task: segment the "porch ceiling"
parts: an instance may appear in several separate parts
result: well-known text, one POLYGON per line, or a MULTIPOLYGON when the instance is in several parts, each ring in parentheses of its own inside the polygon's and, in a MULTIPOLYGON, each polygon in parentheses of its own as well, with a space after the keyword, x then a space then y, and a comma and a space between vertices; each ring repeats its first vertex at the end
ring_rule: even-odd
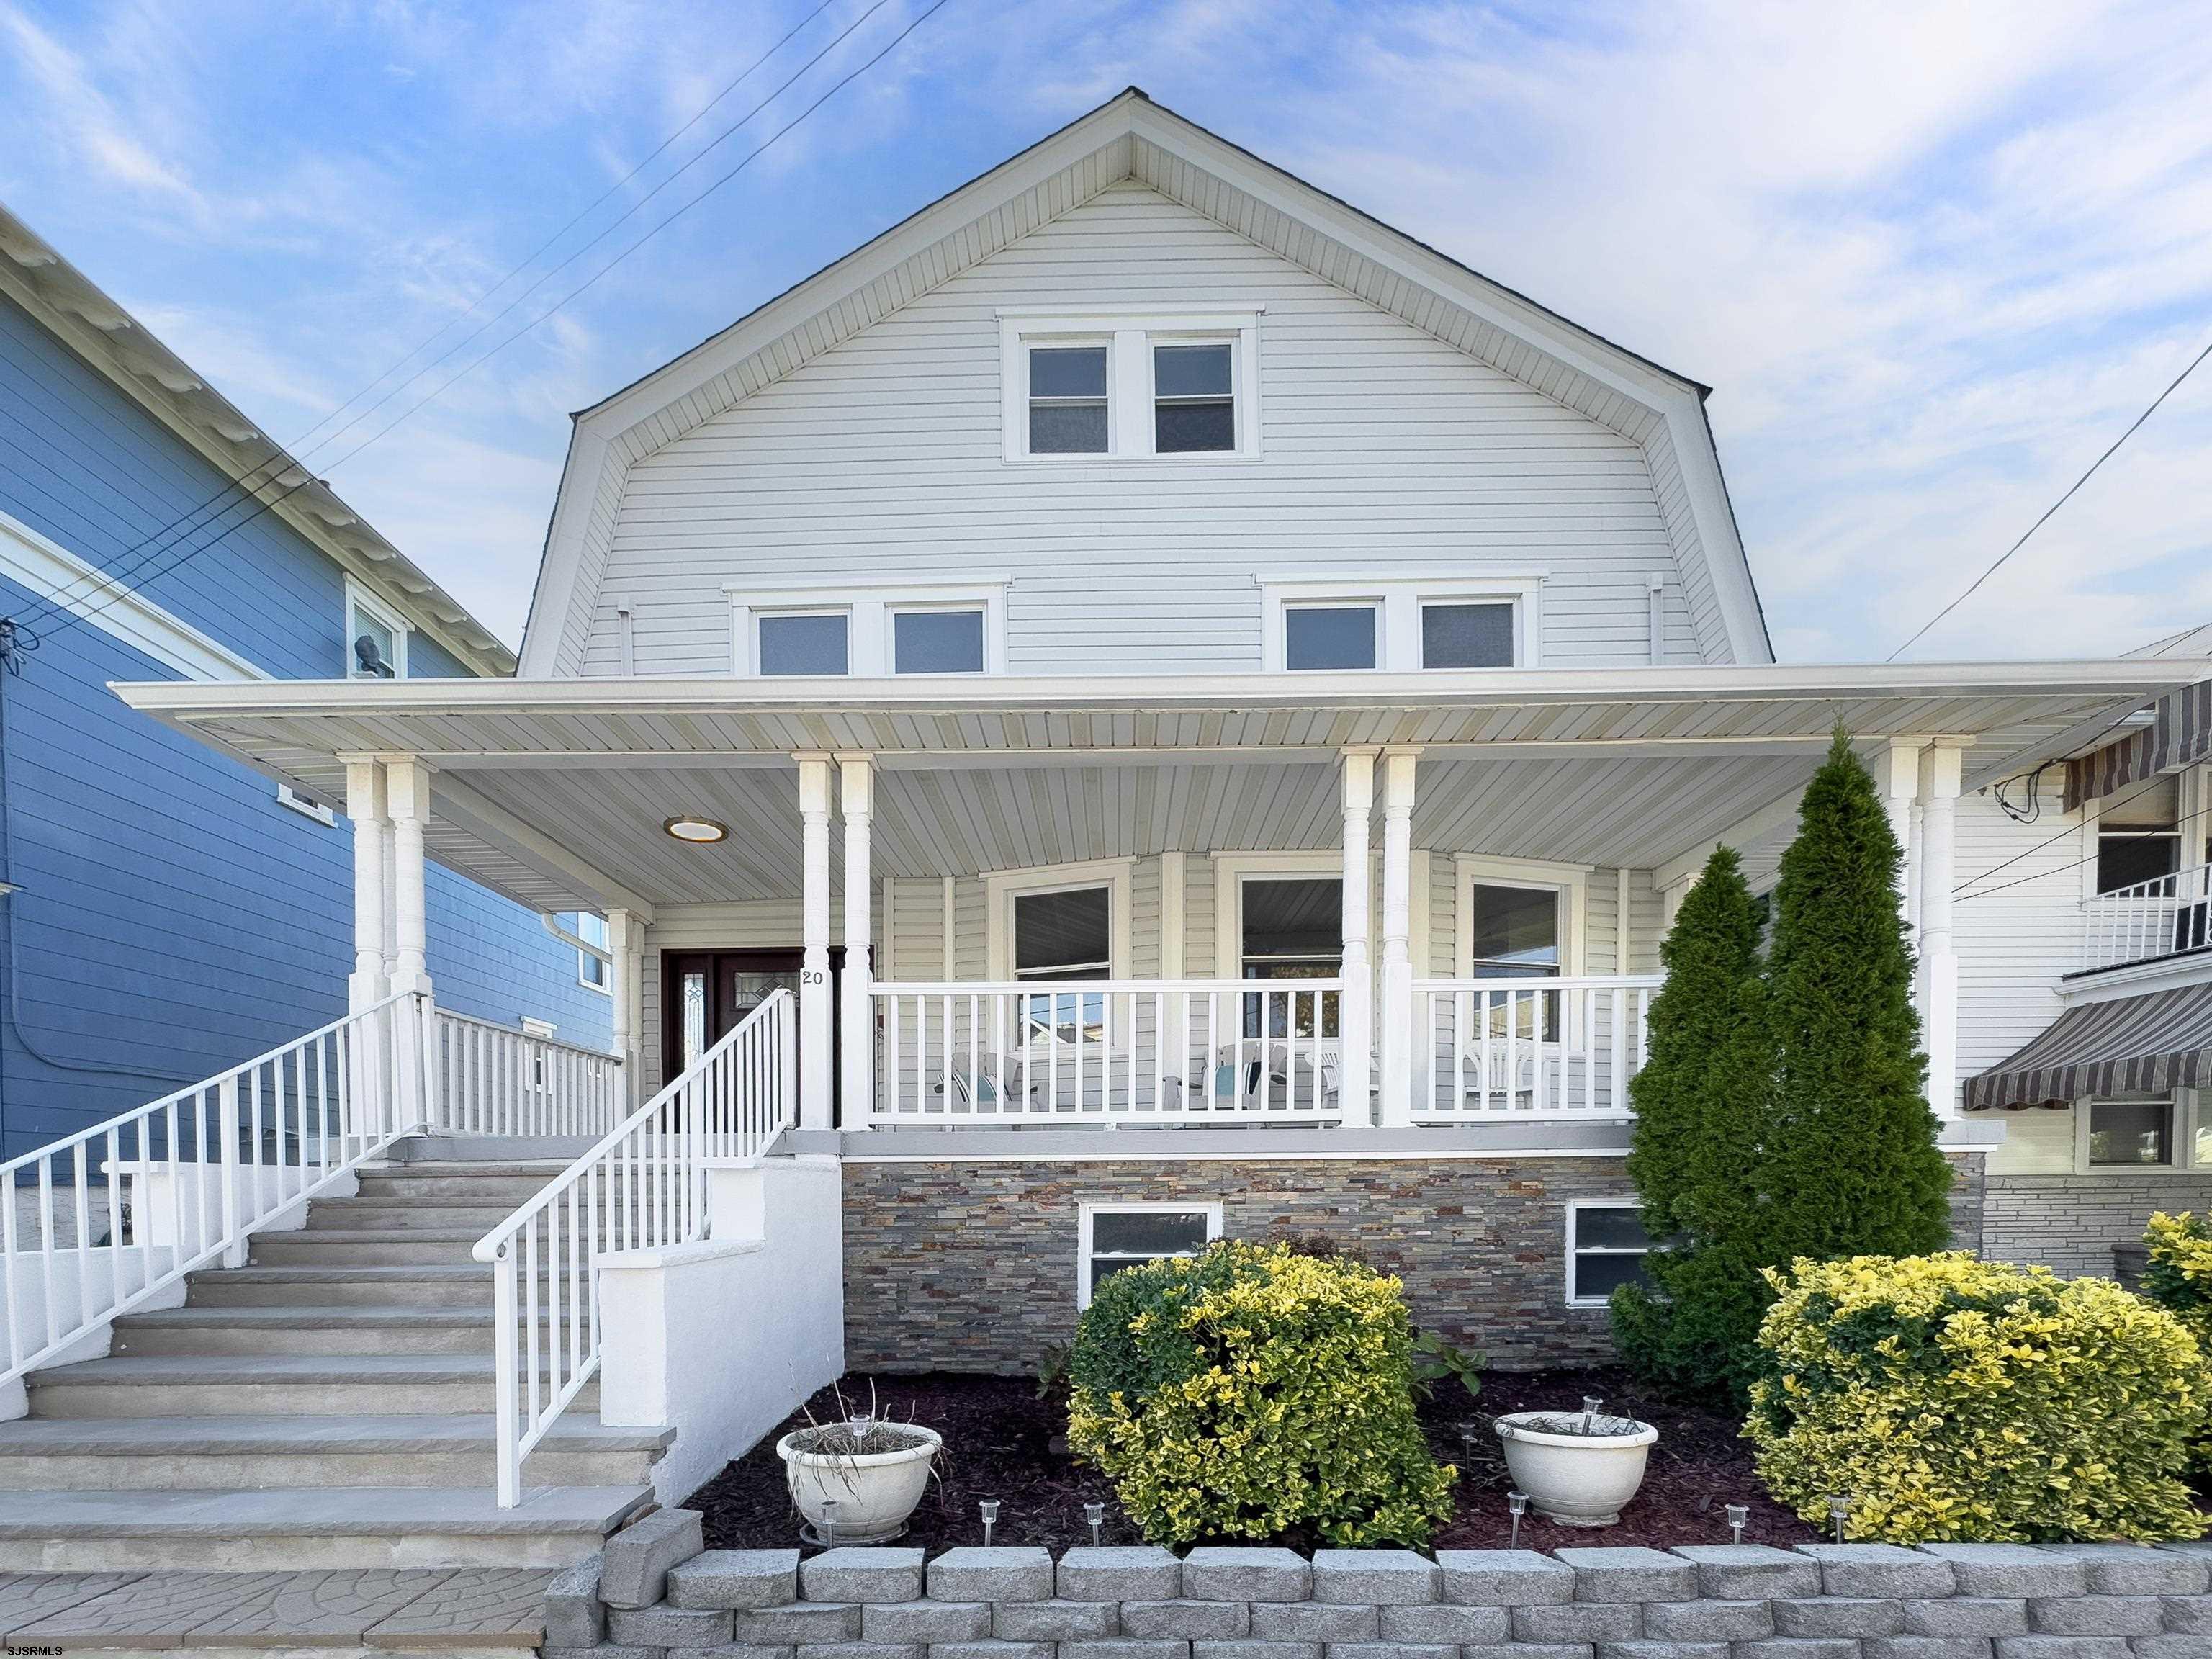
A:
POLYGON ((130 684, 116 688, 127 702, 325 799, 343 802, 342 754, 413 753, 435 765, 432 856, 540 909, 796 896, 801 867, 794 750, 870 751, 880 758, 874 867, 879 875, 924 877, 1154 851, 1334 848, 1340 839, 1332 759, 1347 744, 1422 746, 1414 839, 1429 848, 1641 867, 1662 862, 1802 785, 1837 723, 1862 738, 1945 734, 1974 739, 1969 773, 1996 776, 2021 759, 2062 752, 2149 696, 2212 672, 2212 665, 2156 659, 2126 663, 1566 671, 1433 676, 1193 676, 1168 680, 1002 679, 983 682, 458 681, 130 684), (710 848, 677 844, 659 825, 675 813, 706 814, 730 825, 729 839, 710 848))

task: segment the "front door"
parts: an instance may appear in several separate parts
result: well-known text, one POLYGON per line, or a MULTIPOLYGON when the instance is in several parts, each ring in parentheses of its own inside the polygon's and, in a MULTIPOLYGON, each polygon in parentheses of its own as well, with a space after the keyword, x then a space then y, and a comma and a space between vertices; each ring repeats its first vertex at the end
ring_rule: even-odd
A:
MULTIPOLYGON (((774 992, 781 988, 798 997, 803 952, 794 949, 664 953, 663 1012, 664 1036, 663 1077, 672 1079, 750 1014, 774 992)), ((837 980, 843 951, 833 948, 830 954, 834 1042, 837 980)))

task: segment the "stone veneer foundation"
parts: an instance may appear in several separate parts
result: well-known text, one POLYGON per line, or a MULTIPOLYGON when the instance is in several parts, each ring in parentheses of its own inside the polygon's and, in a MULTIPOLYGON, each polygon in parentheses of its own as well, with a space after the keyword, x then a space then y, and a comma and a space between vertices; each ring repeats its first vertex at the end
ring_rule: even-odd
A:
MULTIPOLYGON (((1086 1203, 1210 1201, 1222 1205, 1224 1236, 1260 1241, 1284 1234, 1324 1235, 1403 1279, 1414 1320, 1512 1370, 1607 1361, 1612 1355, 1606 1310, 1566 1305, 1565 1224, 1571 1201, 1635 1201, 1623 1158, 1614 1156, 1488 1158, 869 1162, 848 1156, 842 1168, 847 1362, 854 1370, 1028 1373, 1049 1346, 1069 1340, 1075 1328, 1079 1210, 1086 1203)), ((1954 1235, 1970 1247, 1982 1233, 1981 1158, 1953 1155, 1954 1235)))
POLYGON ((1308 1557, 1273 1547, 1195 1548, 1181 1559, 1158 1547, 1073 1548, 1055 1559, 1042 1547, 954 1548, 927 1562, 919 1547, 836 1548, 801 1561, 798 1549, 702 1551, 696 1513, 667 1510, 611 1539, 601 1558, 566 1572, 548 1589, 546 1659, 2204 1659, 2212 1640, 2212 1545, 1809 1545, 1790 1551, 1755 1545, 1468 1551, 1326 1550, 1308 1557))
POLYGON ((2045 1265, 2065 1275, 2108 1277, 2115 1273, 2113 1246, 2139 1244, 2150 1214, 2160 1211, 2212 1209, 2212 1175, 2109 1172, 2094 1175, 1992 1175, 1988 1178, 1984 1204, 1983 1251, 1989 1258, 2045 1265))

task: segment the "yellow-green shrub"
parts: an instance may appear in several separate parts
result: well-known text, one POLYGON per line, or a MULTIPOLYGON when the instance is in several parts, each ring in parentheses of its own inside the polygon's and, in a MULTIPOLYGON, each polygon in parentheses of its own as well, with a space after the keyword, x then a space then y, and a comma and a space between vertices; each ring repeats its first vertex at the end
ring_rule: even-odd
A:
POLYGON ((2175 1315, 2196 1336, 2201 1346, 2212 1357, 2212 1219, 2185 1212, 2175 1214, 2154 1213, 2143 1236, 2149 1259, 2143 1282, 2144 1294, 2175 1315))
POLYGON ((1124 1508, 1154 1541, 1183 1543, 1203 1538, 1262 1538, 1302 1528, 1334 1545, 1422 1544, 1449 1514, 1455 1470, 1437 1465, 1420 1435, 1411 1396, 1411 1328, 1400 1282, 1347 1257, 1318 1258, 1246 1243, 1219 1243, 1196 1258, 1164 1261, 1115 1273, 1100 1283, 1079 1323, 1071 1359, 1070 1445, 1113 1480, 1124 1508))
POLYGON ((1828 1494, 1850 1497, 1850 1536, 1896 1541, 2198 1537, 2207 1526, 2180 1477, 2212 1398, 2212 1376, 2193 1337, 2168 1313, 2103 1279, 2061 1280, 2045 1269, 2013 1267, 1955 1253, 1899 1259, 1864 1256, 1825 1263, 1798 1260, 1788 1274, 1769 1274, 1780 1297, 1760 1328, 1761 1364, 1745 1434, 1757 1445, 1759 1473, 1776 1498, 1810 1521, 1825 1522, 1828 1494))

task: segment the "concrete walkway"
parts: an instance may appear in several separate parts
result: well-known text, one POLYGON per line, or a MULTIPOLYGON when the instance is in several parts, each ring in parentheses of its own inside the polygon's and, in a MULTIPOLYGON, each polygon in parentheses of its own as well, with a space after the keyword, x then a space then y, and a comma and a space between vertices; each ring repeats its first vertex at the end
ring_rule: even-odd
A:
POLYGON ((183 1571, 0 1575, 0 1644, 18 1656, 46 1650, 77 1658, 102 1651, 185 1652, 211 1659, 228 1650, 266 1659, 272 1650, 311 1648, 331 1656, 430 1652, 514 1659, 544 1639, 544 1591, 554 1573, 538 1570, 471 1567, 251 1572, 183 1571))

